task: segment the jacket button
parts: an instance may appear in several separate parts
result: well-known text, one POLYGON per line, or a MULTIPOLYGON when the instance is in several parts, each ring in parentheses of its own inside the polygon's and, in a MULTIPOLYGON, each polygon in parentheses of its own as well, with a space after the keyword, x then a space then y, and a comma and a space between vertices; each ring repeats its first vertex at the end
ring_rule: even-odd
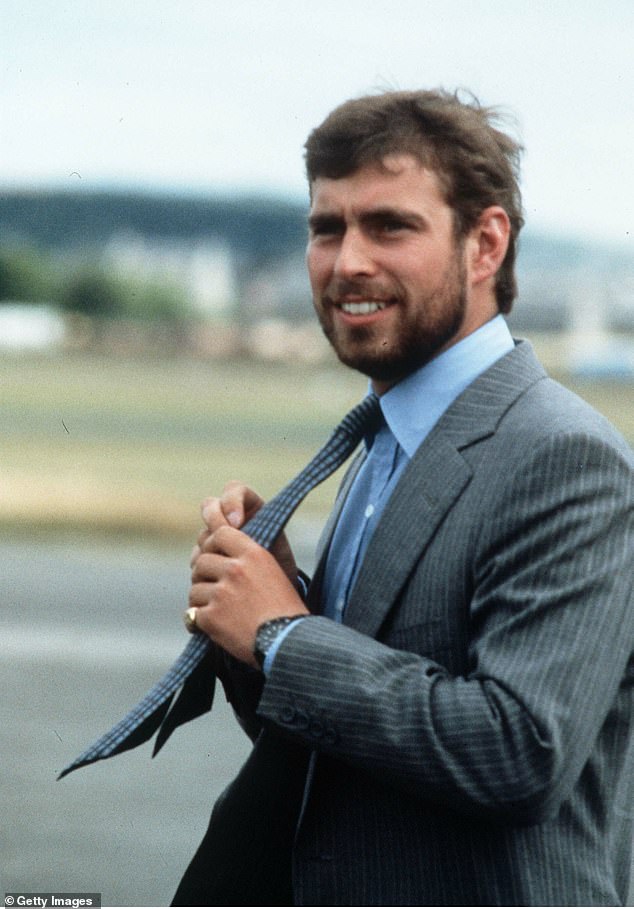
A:
POLYGON ((324 728, 322 723, 316 720, 311 722, 309 729, 310 734, 313 738, 320 739, 324 734, 324 728))
POLYGON ((278 715, 279 721, 285 724, 290 724, 294 722, 296 715, 296 711, 292 706, 288 705, 281 710, 278 715))
POLYGON ((324 731, 323 737, 326 744, 333 745, 337 744, 339 740, 339 736, 336 730, 332 727, 327 727, 324 731))

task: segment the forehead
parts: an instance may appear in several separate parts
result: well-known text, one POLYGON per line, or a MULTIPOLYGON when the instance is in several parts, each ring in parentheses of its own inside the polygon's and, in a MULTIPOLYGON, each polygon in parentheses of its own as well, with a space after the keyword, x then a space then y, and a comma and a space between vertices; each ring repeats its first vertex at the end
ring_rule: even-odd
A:
POLYGON ((435 172, 421 164, 419 160, 409 153, 386 156, 381 162, 364 165, 352 173, 340 178, 318 177, 313 181, 311 188, 311 213, 326 211, 334 213, 352 209, 370 210, 374 208, 408 208, 423 213, 444 208, 449 211, 439 178, 435 172))

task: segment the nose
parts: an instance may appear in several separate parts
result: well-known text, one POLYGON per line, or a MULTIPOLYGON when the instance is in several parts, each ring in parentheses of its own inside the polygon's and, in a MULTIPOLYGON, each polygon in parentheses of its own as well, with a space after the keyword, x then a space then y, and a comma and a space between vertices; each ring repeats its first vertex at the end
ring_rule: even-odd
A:
POLYGON ((372 254, 371 246, 368 240, 361 231, 354 229, 348 229, 341 237, 334 266, 334 273, 336 277, 348 279, 363 275, 371 275, 377 270, 372 254))

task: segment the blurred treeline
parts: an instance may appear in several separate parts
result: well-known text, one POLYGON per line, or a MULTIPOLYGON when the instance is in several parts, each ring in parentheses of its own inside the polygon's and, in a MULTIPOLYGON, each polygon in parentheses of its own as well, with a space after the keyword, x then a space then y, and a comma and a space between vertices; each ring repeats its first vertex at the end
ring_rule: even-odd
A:
POLYGON ((0 300, 19 302, 45 301, 54 305, 64 312, 86 316, 97 319, 110 318, 125 318, 164 322, 182 320, 189 312, 188 296, 177 283, 136 278, 116 273, 100 264, 97 260, 71 264, 53 253, 32 247, 9 247, 0 250, 0 300))

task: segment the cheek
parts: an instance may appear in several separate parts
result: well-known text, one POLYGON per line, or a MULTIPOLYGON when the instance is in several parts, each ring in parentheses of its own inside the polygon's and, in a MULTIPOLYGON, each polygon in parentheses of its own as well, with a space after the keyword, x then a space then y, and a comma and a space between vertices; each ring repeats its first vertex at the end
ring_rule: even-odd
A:
POLYGON ((422 256, 417 259, 409 259, 403 263, 400 273, 400 277, 405 285, 416 292, 426 295, 436 291, 446 282, 447 268, 447 260, 438 260, 430 256, 422 256))
POLYGON ((329 282, 332 271, 332 257, 324 250, 309 246, 306 255, 306 265, 311 286, 314 290, 321 289, 329 282))

